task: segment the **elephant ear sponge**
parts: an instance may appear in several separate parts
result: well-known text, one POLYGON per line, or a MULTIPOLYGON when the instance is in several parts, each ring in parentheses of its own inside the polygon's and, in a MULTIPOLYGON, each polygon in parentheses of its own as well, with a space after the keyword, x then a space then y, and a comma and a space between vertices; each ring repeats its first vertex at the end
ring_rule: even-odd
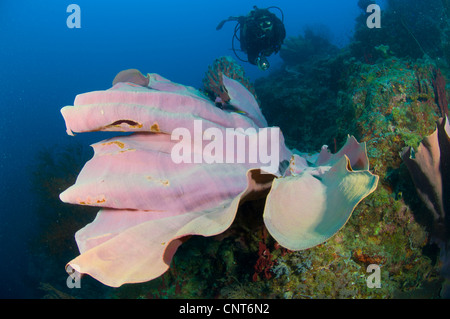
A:
MULTIPOLYGON (((301 250, 310 248, 322 243, 330 238, 344 226, 358 203, 376 189, 379 177, 374 175, 367 170, 352 170, 351 163, 355 162, 359 164, 365 156, 368 166, 368 161, 365 152, 365 144, 359 144, 353 137, 349 137, 346 143, 340 152, 330 156, 328 160, 319 166, 302 170, 299 164, 300 160, 292 161, 290 166, 291 176, 275 179, 270 192, 267 197, 264 213, 264 222, 270 233, 282 246, 292 250, 301 250), (342 150, 346 150, 349 156, 345 155, 342 150)), ((322 161, 324 156, 320 156, 316 162, 322 161)), ((321 154, 325 153, 324 149, 321 154)))
POLYGON ((416 151, 409 147, 405 148, 402 152, 401 156, 408 168, 420 197, 430 211, 432 212, 434 220, 434 234, 442 239, 448 238, 448 232, 450 220, 450 135, 450 127, 447 117, 438 119, 436 130, 430 135, 423 139, 416 151))
POLYGON ((219 107, 201 92, 191 87, 172 82, 155 73, 145 75, 131 68, 118 74, 111 89, 78 94, 73 105, 65 106, 61 111, 65 121, 67 132, 117 131, 130 133, 92 144, 94 155, 85 165, 73 185, 60 194, 62 202, 100 207, 96 219, 74 234, 81 255, 68 262, 67 269, 90 275, 105 284, 114 287, 151 280, 161 275, 167 270, 178 247, 191 235, 212 236, 222 233, 230 227, 241 203, 268 195, 264 218, 270 232, 280 244, 291 249, 305 249, 326 241, 345 224, 357 203, 375 189, 378 178, 369 172, 365 145, 349 137, 345 146, 337 154, 330 154, 325 146, 314 163, 308 164, 307 159, 293 153, 286 146, 279 128, 272 128, 276 134, 267 134, 267 123, 254 96, 240 82, 222 74, 221 79, 228 97, 227 109, 219 107), (232 152, 231 161, 195 161, 196 155, 211 158, 205 150, 224 137, 231 128, 243 143, 232 144, 247 154, 258 149, 259 160, 253 160, 251 156, 240 158, 238 152, 232 152), (268 154, 269 146, 271 154, 275 155, 273 172, 263 171, 268 165, 262 154, 268 154), (176 162, 172 155, 182 145, 187 161, 176 162), (207 129, 214 129, 215 140, 203 140, 207 129), (172 137, 174 130, 184 131, 182 143, 172 137))

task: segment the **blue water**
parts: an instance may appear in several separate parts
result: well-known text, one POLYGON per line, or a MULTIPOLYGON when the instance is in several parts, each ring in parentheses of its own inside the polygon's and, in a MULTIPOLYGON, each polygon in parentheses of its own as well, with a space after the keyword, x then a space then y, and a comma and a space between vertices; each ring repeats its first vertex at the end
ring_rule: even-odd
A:
MULTIPOLYGON (((228 23, 219 31, 215 30, 216 25, 223 19, 233 15, 246 15, 256 3, 260 8, 276 5, 284 11, 287 36, 298 36, 307 25, 326 25, 333 31, 333 43, 343 47, 351 38, 355 18, 359 13, 356 0, 337 1, 333 0, 308 1, 292 0, 263 1, 231 0, 224 1, 196 0, 188 1, 180 0, 148 1, 140 0, 114 1, 70 0, 0 0, 0 7, 0 169, 0 217, 0 298, 33 298, 37 296, 36 283, 29 277, 36 262, 27 251, 27 243, 32 237, 37 219, 34 193, 30 189, 30 166, 35 160, 37 151, 45 147, 71 143, 75 139, 87 144, 99 140, 97 134, 82 134, 74 138, 66 135, 64 122, 59 111, 61 107, 72 104, 75 96, 80 93, 109 88, 115 75, 123 69, 136 68, 144 73, 156 72, 173 81, 200 88, 202 79, 207 68, 217 58, 224 55, 232 55, 231 44, 234 23, 228 23), (73 2, 81 7, 81 29, 69 29, 66 24, 67 6, 73 2)), ((244 65, 248 76, 253 80, 267 74, 250 65, 244 65)), ((281 59, 277 56, 269 58, 273 69, 281 63, 281 59)))

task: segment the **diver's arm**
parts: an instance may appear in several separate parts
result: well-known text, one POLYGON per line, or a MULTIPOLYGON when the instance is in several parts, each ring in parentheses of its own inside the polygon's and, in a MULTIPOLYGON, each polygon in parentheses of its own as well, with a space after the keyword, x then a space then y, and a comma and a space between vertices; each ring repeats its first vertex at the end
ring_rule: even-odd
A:
POLYGON ((216 30, 220 30, 226 22, 233 21, 240 21, 238 20, 242 17, 236 17, 230 16, 229 18, 222 21, 217 25, 216 30))

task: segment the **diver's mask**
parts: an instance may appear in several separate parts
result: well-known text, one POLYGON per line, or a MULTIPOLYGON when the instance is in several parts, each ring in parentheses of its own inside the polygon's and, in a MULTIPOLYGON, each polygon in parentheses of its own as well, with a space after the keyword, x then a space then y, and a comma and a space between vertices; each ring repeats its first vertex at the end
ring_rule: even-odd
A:
POLYGON ((261 24, 259 24, 262 31, 267 32, 272 30, 273 25, 271 21, 269 20, 265 20, 261 22, 259 23, 261 24))
POLYGON ((256 63, 259 69, 263 71, 267 70, 270 66, 270 65, 266 57, 264 56, 259 56, 256 61, 256 63))

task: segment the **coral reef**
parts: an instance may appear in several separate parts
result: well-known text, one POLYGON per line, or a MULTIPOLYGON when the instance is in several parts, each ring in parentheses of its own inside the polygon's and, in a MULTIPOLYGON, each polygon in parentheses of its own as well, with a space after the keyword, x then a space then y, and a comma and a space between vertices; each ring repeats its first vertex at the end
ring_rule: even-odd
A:
POLYGON ((267 247, 265 243, 268 235, 267 230, 263 227, 262 234, 262 238, 259 243, 258 254, 258 258, 255 264, 254 269, 255 267, 255 272, 252 278, 253 281, 257 281, 259 278, 259 276, 266 279, 272 278, 271 269, 274 265, 274 261, 272 260, 273 256, 270 251, 267 247))
POLYGON ((331 31, 326 26, 321 25, 317 26, 309 26, 305 28, 303 35, 293 36, 290 37, 285 40, 279 55, 287 65, 296 66, 306 64, 310 61, 329 57, 330 55, 334 55, 338 52, 338 48, 331 43, 331 31))
MULTIPOLYGON (((422 203, 417 201, 414 188, 410 186, 411 182, 399 155, 404 147, 409 146, 416 148, 423 137, 429 135, 435 128, 435 123, 441 113, 440 108, 436 103, 435 91, 433 86, 435 65, 431 60, 402 60, 395 58, 389 58, 372 65, 361 63, 354 63, 349 66, 345 90, 338 102, 343 113, 354 118, 353 124, 356 135, 367 142, 369 156, 373 169, 380 177, 381 186, 372 197, 384 211, 369 209, 372 215, 369 219, 378 218, 378 227, 372 230, 376 238, 389 234, 390 238, 383 238, 379 243, 379 248, 372 251, 374 255, 387 257, 385 265, 391 277, 402 284, 396 290, 405 291, 406 285, 411 289, 411 279, 401 278, 411 275, 429 279, 438 273, 437 265, 422 252, 430 247, 429 233, 432 229, 429 217, 422 203), (379 253, 381 247, 385 252, 379 253), (415 256, 414 260, 409 258, 415 256)), ((341 117, 341 124, 348 126, 348 121, 341 117)), ((361 220, 360 228, 367 224, 367 220, 361 220)), ((416 281, 415 285, 420 285, 420 281, 416 281)), ((370 227, 365 230, 370 232, 370 227)))
POLYGON ((435 97, 432 80, 435 66, 429 61, 411 61, 392 58, 373 65, 361 63, 350 63, 346 73, 347 85, 340 95, 338 101, 340 112, 345 115, 338 120, 344 134, 344 126, 352 125, 351 131, 368 143, 369 155, 373 169, 382 176, 386 176, 388 170, 399 167, 401 160, 398 155, 405 146, 417 147, 422 138, 434 130, 435 122, 439 116, 439 109, 435 102, 435 97), (353 118, 356 120, 349 123, 348 118, 353 118), (391 165, 385 165, 386 161, 391 165))
MULTIPOLYGON (((405 145, 417 146, 423 136, 427 135, 434 129, 434 121, 439 115, 433 84, 434 65, 427 61, 413 61, 390 59, 371 65, 340 57, 333 60, 329 65, 340 63, 343 71, 334 102, 339 115, 333 119, 342 126, 335 124, 333 134, 340 143, 345 131, 349 130, 367 142, 371 165, 381 178, 382 186, 358 206, 344 229, 326 243, 305 251, 293 252, 281 248, 266 231, 260 213, 263 202, 248 202, 241 207, 233 224, 225 233, 212 238, 194 237, 181 246, 173 260, 173 265, 167 273, 151 282, 125 286, 112 290, 95 290, 99 295, 117 298, 368 298, 438 297, 441 279, 439 275, 438 257, 429 242, 429 230, 425 217, 420 215, 424 207, 414 196, 415 191, 399 156, 400 151, 405 145), (381 288, 368 288, 367 283, 367 266, 374 263, 381 268, 381 288)), ((288 81, 291 79, 273 77, 262 81, 288 81)), ((58 164, 50 162, 48 172, 57 171, 51 167, 58 164)), ((54 287, 63 294, 67 292, 61 287, 54 287)), ((91 283, 83 277, 83 285, 91 283)), ((274 89, 271 94, 276 95, 280 93, 274 89)), ((311 141, 309 148, 313 148, 315 141, 311 141)), ((44 188, 45 193, 53 191, 44 188)), ((294 125, 286 120, 286 125, 294 125)), ((68 291, 72 294, 78 291, 68 291)))
MULTIPOLYGON (((286 298, 370 298, 439 297, 442 279, 440 275, 439 250, 430 240, 433 230, 433 222, 424 205, 418 198, 410 176, 400 156, 402 149, 407 146, 416 148, 422 139, 433 132, 437 118, 447 112, 445 71, 440 71, 435 61, 429 58, 421 60, 395 57, 398 53, 390 42, 376 42, 368 36, 363 38, 356 34, 356 40, 350 45, 351 51, 344 49, 338 54, 325 60, 313 59, 309 64, 319 72, 310 72, 301 64, 292 66, 287 61, 283 69, 266 78, 257 81, 255 86, 269 124, 275 123, 280 126, 291 146, 304 150, 314 150, 317 136, 324 132, 328 135, 330 145, 340 145, 348 132, 367 143, 369 159, 374 172, 380 176, 380 187, 356 209, 346 228, 324 244, 306 251, 290 253, 282 257, 273 252, 275 264, 272 268, 275 274, 271 282, 271 289, 286 298), (369 264, 378 264, 381 268, 381 289, 369 289, 365 282, 368 275, 366 271, 369 264), (290 114, 299 112, 307 120, 293 123, 290 114), (302 100, 321 94, 322 99, 306 105, 302 100), (354 51, 362 47, 374 49, 367 53, 354 51)), ((416 39, 408 37, 409 46, 417 46, 416 39)), ((371 1, 360 1, 363 8, 371 1)), ((443 54, 435 51, 436 57, 443 54)), ((406 48, 406 53, 414 52, 406 48)), ((423 56, 417 52, 416 57, 423 56)))
MULTIPOLYGON (((367 142, 371 165, 381 178, 382 186, 358 206, 344 229, 326 243, 305 251, 294 252, 283 249, 268 235, 259 212, 264 202, 248 202, 241 207, 231 228, 221 235, 210 238, 194 237, 180 247, 169 271, 161 277, 151 282, 125 286, 112 290, 94 287, 90 295, 119 298, 361 298, 438 297, 441 279, 439 275, 438 256, 430 244, 428 223, 422 214, 424 206, 415 198, 415 191, 399 156, 400 149, 408 145, 415 146, 434 129, 434 122, 440 114, 433 85, 434 65, 428 61, 414 61, 390 59, 371 65, 340 58, 343 73, 339 89, 336 94, 335 107, 340 115, 333 119, 343 126, 334 125, 334 134, 339 143, 344 134, 344 128, 367 142), (367 284, 367 266, 376 263, 381 269, 381 288, 369 288, 367 284)), ((73 179, 82 161, 74 160, 71 165, 64 157, 81 151, 70 150, 60 160, 49 152, 44 156, 47 169, 37 169, 39 185, 46 181, 42 176, 65 175, 65 170, 71 170, 73 179), (55 169, 66 163, 69 167, 55 169)), ((86 289, 68 290, 51 283, 45 283, 47 297, 67 297, 86 292, 86 289)), ((62 184, 55 182, 38 187, 44 199, 52 198, 70 182, 70 178, 62 184)), ((78 216, 71 212, 63 215, 60 222, 74 223, 69 216, 78 216)), ((289 81, 289 78, 280 79, 275 77, 264 81, 289 81)), ((83 277, 82 285, 94 285, 88 279, 83 277)), ((48 228, 50 234, 59 234, 48 228)))
POLYGON ((213 64, 209 66, 207 71, 203 80, 204 90, 207 95, 214 101, 223 104, 230 102, 230 98, 223 82, 222 75, 225 75, 230 78, 239 82, 256 97, 255 90, 249 80, 246 76, 243 67, 238 64, 234 59, 229 56, 224 56, 214 60, 213 64))
POLYGON ((366 27, 366 16, 365 12, 369 3, 373 3, 376 1, 359 1, 359 6, 364 13, 357 18, 354 38, 350 46, 352 50, 352 55, 363 61, 373 63, 379 58, 382 58, 382 52, 375 50, 378 45, 387 45, 396 57, 420 58, 427 55, 433 58, 443 57, 449 45, 448 39, 448 35, 450 31, 449 16, 445 9, 446 5, 446 1, 436 0, 427 1, 415 0, 388 0, 386 9, 382 11, 381 22, 383 27, 376 29, 370 29, 366 27))
MULTIPOLYGON (((343 72, 336 91, 334 106, 337 110, 333 134, 340 144, 346 130, 367 141, 370 164, 381 177, 381 187, 358 206, 344 229, 326 243, 304 251, 294 252, 281 249, 273 239, 265 234, 264 226, 256 214, 258 210, 248 204, 240 208, 236 220, 227 232, 216 238, 198 238, 183 245, 175 259, 175 270, 153 284, 160 284, 150 291, 136 286, 142 297, 179 298, 213 297, 218 298, 362 298, 435 298, 439 296, 442 279, 439 274, 438 252, 430 242, 430 225, 422 203, 418 200, 408 172, 402 162, 399 153, 406 145, 417 146, 423 137, 432 132, 440 113, 433 84, 435 65, 429 61, 423 60, 413 61, 389 58, 372 65, 358 62, 344 54, 332 62, 340 65, 343 72), (369 288, 367 282, 369 274, 367 270, 370 264, 379 264, 381 288, 369 288)), ((261 81, 265 88, 276 82, 288 83, 291 79, 281 72, 261 81)), ((287 96, 275 87, 266 96, 287 96)), ((291 126, 290 117, 286 117, 282 128, 291 126)), ((311 141, 309 148, 313 148, 315 141, 311 141)))
MULTIPOLYGON (((248 202, 241 207, 232 226, 223 234, 212 238, 194 237, 181 246, 173 260, 173 265, 167 273, 151 282, 125 286, 112 290, 95 289, 99 295, 120 298, 369 298, 438 297, 441 279, 439 275, 438 256, 429 241, 429 222, 423 213, 424 206, 417 199, 409 175, 400 158, 399 153, 403 147, 409 145, 417 147, 422 137, 430 134, 440 113, 436 100, 433 82, 435 66, 428 61, 411 61, 390 58, 373 65, 358 62, 344 54, 327 63, 328 67, 339 65, 342 70, 342 78, 336 83, 326 82, 335 88, 334 107, 337 111, 333 120, 337 123, 330 132, 340 144, 346 130, 366 141, 371 165, 381 178, 381 187, 357 207, 344 229, 326 243, 305 251, 293 252, 281 248, 266 231, 260 214, 262 202, 248 202), (368 288, 367 283, 367 266, 374 263, 379 264, 381 271, 381 288, 368 288)), ((293 79, 282 72, 260 81, 266 88, 273 82, 288 83, 293 79)), ((265 96, 274 95, 277 100, 282 100, 277 94, 285 94, 274 87, 265 96)), ((306 148, 313 149, 318 142, 311 140, 306 148)), ((281 127, 293 125, 289 116, 281 127)), ((57 171, 51 167, 58 164, 50 162, 48 172, 57 171)), ((58 193, 44 188, 44 193, 58 193)), ((83 284, 93 284, 83 277, 83 284)))

